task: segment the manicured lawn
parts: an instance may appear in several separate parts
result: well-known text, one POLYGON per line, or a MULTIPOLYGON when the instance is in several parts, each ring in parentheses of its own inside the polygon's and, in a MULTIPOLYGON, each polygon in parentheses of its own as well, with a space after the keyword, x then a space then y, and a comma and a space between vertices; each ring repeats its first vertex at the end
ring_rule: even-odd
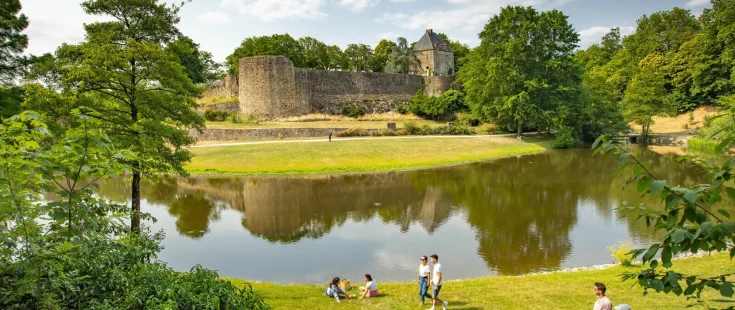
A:
MULTIPOLYGON (((605 283, 608 289, 608 296, 615 306, 625 302, 636 310, 663 309, 683 309, 692 302, 683 297, 651 291, 647 296, 643 296, 641 287, 633 286, 633 282, 621 282, 619 275, 624 272, 634 272, 641 267, 618 267, 601 270, 593 270, 512 277, 508 276, 465 280, 449 281, 445 282, 440 295, 449 303, 449 309, 591 309, 595 299, 593 292, 593 283, 599 281, 605 283)), ((382 283, 378 278, 378 287, 382 296, 376 298, 343 300, 339 305, 334 300, 324 296, 327 278, 324 285, 281 285, 265 283, 251 283, 255 291, 261 296, 275 309, 427 309, 418 306, 418 292, 416 283, 382 283)), ((674 267, 680 272, 709 276, 733 272, 733 263, 726 254, 676 261, 674 267)), ((718 300, 709 305, 718 308, 724 308, 735 305, 735 299, 723 298, 711 292, 704 296, 709 300, 718 300)), ((340 275, 346 278, 350 278, 355 286, 363 285, 358 271, 353 275, 340 275)), ((243 285, 245 281, 232 279, 236 285, 243 285)), ((354 295, 360 292, 357 287, 348 292, 354 295)), ((451 278, 451 274, 447 270, 447 276, 451 278)))
POLYGON ((193 173, 281 174, 313 174, 339 172, 382 171, 408 169, 460 163, 544 151, 549 141, 529 139, 526 143, 505 137, 458 137, 392 138, 370 138, 358 140, 327 142, 308 142, 204 147, 191 149, 195 156, 186 169, 193 173))
MULTIPOLYGON (((402 128, 404 121, 367 121, 345 120, 343 121, 314 121, 292 122, 266 122, 255 124, 250 124, 240 123, 234 124, 230 122, 206 122, 206 128, 214 129, 231 128, 253 129, 276 128, 348 128, 371 129, 382 129, 387 128, 387 123, 394 122, 398 128, 402 128)), ((419 126, 427 125, 434 127, 446 125, 446 122, 439 122, 428 120, 412 120, 412 122, 419 126)))

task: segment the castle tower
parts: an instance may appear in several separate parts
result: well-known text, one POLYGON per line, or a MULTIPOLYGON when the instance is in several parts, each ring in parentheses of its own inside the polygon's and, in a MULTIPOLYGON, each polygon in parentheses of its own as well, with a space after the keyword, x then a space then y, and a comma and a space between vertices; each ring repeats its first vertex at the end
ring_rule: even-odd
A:
POLYGON ((418 42, 414 46, 415 52, 421 63, 421 67, 418 71, 421 76, 451 76, 455 74, 454 52, 448 44, 431 29, 427 29, 426 32, 418 42))

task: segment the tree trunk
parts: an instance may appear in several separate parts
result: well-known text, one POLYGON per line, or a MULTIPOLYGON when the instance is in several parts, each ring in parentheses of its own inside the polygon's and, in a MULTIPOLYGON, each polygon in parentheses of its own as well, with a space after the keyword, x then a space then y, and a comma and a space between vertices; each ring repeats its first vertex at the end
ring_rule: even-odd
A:
POLYGON ((522 126, 522 122, 520 122, 518 123, 517 134, 519 136, 521 136, 523 131, 522 126))
POLYGON ((132 200, 131 228, 131 232, 134 234, 139 234, 140 230, 140 186, 141 174, 139 170, 139 163, 134 163, 133 167, 132 194, 131 198, 132 200))

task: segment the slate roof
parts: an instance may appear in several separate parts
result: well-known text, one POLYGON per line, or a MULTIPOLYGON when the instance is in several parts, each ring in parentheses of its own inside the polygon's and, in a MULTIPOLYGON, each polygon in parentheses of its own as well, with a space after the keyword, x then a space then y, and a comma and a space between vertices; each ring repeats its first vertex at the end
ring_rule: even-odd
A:
POLYGON ((428 29, 422 37, 414 46, 414 50, 416 51, 437 50, 449 52, 454 52, 449 45, 432 30, 428 29))

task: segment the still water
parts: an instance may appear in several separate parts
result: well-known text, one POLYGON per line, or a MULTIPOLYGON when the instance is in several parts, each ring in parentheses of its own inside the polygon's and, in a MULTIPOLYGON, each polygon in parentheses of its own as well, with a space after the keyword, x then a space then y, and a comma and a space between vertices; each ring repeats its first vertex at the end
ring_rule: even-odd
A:
MULTIPOLYGON (((630 172, 614 177, 617 166, 616 160, 602 161, 588 150, 550 150, 544 153, 444 168, 380 174, 292 177, 196 177, 143 184, 143 209, 159 220, 151 228, 166 232, 159 258, 178 270, 185 271, 196 263, 218 271, 223 276, 282 283, 323 283, 334 276, 359 280, 367 272, 380 281, 410 281, 415 279, 420 256, 438 253, 448 279, 517 274, 570 267, 611 263, 608 247, 622 240, 644 245, 654 240, 652 231, 632 217, 622 217, 613 210, 624 202, 656 204, 656 199, 641 200, 634 188, 623 189, 630 172)), ((690 186, 705 182, 702 168, 682 166, 673 154, 665 155, 639 148, 634 153, 646 163, 654 174, 674 185, 690 186)), ((127 180, 113 180, 101 184, 101 195, 114 200, 125 200, 129 193, 127 180)))

